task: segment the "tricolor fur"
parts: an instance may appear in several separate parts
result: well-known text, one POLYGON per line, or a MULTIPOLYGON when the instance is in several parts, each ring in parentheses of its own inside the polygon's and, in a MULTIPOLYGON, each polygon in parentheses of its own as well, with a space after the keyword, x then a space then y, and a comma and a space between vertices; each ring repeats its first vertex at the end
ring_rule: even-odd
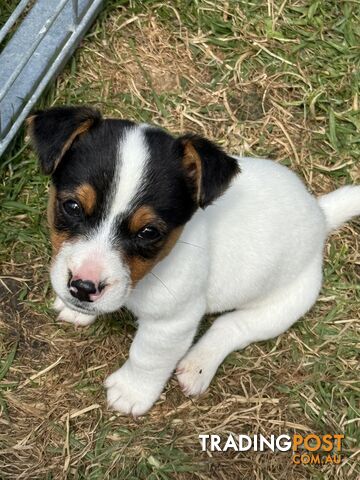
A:
POLYGON ((57 297, 55 304, 60 319, 79 325, 89 325, 100 314, 115 311, 126 305, 137 316, 139 328, 131 347, 128 361, 106 380, 109 405, 117 410, 135 415, 144 414, 157 399, 175 368, 181 386, 186 394, 199 395, 207 388, 218 366, 231 351, 245 347, 252 342, 272 338, 282 333, 310 309, 316 300, 321 286, 322 253, 327 234, 353 216, 360 214, 360 186, 345 187, 318 199, 310 195, 298 177, 285 167, 267 160, 229 156, 207 139, 189 134, 176 138, 156 127, 115 119, 103 119, 98 111, 85 107, 64 107, 35 113, 28 121, 30 133, 43 170, 52 176, 48 213, 53 251, 51 278, 57 297), (202 338, 191 346, 200 321, 206 312, 221 314, 202 338))

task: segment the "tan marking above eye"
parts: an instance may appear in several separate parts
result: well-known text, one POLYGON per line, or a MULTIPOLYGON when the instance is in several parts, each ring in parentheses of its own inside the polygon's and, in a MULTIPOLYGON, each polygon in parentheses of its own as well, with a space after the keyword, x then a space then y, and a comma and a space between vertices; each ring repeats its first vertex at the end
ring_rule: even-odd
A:
POLYGON ((134 287, 137 283, 142 278, 149 272, 156 263, 156 258, 152 259, 145 259, 141 257, 137 256, 127 257, 126 262, 129 268, 132 287, 134 287))
POLYGON ((70 236, 67 232, 59 232, 53 228, 51 226, 50 229, 50 238, 52 246, 53 254, 54 255, 55 255, 59 252, 60 248, 65 241, 69 240, 70 236))
POLYGON ((158 225, 159 218, 151 206, 143 205, 136 210, 132 215, 129 221, 129 226, 130 232, 135 233, 137 232, 147 225, 154 223, 158 225))
POLYGON ((91 215, 95 209, 97 197, 95 190, 90 184, 87 183, 80 185, 76 188, 75 193, 75 197, 79 200, 84 211, 87 215, 91 215))
POLYGON ((91 215, 94 210, 96 205, 97 195, 95 190, 89 183, 85 183, 76 187, 74 191, 63 191, 59 192, 58 197, 63 203, 67 200, 75 200, 79 202, 86 215, 91 215))

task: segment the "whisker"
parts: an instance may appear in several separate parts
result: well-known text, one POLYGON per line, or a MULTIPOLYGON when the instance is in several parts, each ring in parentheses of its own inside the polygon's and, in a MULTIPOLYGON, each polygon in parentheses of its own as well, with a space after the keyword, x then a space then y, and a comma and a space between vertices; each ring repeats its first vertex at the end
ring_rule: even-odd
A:
POLYGON ((149 272, 167 289, 167 290, 172 297, 176 299, 176 297, 174 295, 167 286, 157 275, 152 272, 149 272))
POLYGON ((183 243, 188 245, 193 246, 197 248, 204 249, 204 247, 197 245, 184 241, 179 240, 178 243, 183 243))

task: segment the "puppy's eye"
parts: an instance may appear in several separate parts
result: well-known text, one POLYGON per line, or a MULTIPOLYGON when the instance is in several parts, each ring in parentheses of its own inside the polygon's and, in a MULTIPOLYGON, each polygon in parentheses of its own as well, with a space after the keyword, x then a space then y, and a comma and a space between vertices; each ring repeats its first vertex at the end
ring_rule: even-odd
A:
POLYGON ((81 215, 82 211, 80 206, 79 203, 74 200, 71 199, 64 201, 62 205, 65 212, 70 216, 74 217, 78 217, 81 215))
POLYGON ((152 241, 154 241, 160 239, 161 235, 159 231, 156 227, 150 226, 146 226, 141 230, 137 233, 137 237, 143 240, 152 241))

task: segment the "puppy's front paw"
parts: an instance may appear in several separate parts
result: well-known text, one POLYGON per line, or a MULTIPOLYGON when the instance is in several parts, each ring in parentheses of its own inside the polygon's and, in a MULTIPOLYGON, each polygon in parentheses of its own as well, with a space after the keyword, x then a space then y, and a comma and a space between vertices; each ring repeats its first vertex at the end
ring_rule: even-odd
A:
POLYGON ((104 385, 107 389, 107 399, 109 407, 124 414, 130 414, 137 417, 146 413, 152 406, 159 397, 163 389, 163 384, 158 384, 155 380, 143 375, 133 369, 129 361, 122 367, 107 378, 104 385))
POLYGON ((52 306, 53 309, 57 312, 61 312, 65 307, 65 305, 63 301, 57 296, 52 306))
POLYGON ((96 316, 89 315, 83 314, 79 312, 74 311, 66 307, 64 307, 60 312, 57 319, 60 321, 71 323, 77 326, 86 326, 91 324, 96 320, 96 316))

